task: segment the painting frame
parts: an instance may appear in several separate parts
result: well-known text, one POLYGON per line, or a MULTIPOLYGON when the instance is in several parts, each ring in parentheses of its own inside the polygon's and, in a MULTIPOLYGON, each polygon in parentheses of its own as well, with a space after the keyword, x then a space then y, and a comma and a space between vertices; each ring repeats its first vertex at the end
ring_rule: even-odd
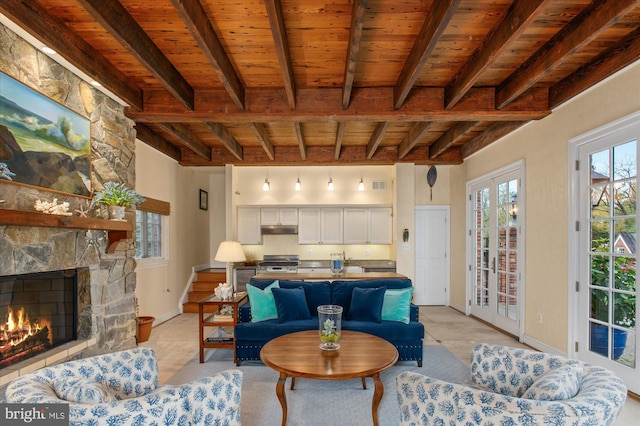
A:
POLYGON ((199 209, 207 211, 208 209, 208 192, 200 188, 199 193, 199 209))
POLYGON ((0 171, 0 182, 14 184, 62 194, 86 198, 90 198, 92 193, 91 180, 92 165, 91 124, 90 118, 79 113, 5 73, 0 71, 0 171))

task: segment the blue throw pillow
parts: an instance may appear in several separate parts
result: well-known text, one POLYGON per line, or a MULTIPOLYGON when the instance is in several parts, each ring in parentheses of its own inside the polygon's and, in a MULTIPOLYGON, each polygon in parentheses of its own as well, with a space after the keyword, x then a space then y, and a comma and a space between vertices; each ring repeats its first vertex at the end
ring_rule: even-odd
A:
POLYGON ((357 287, 353 289, 349 311, 349 320, 368 321, 380 323, 382 319, 381 314, 386 287, 370 288, 361 288, 357 287))
POLYGON ((248 295, 251 306, 251 322, 258 322, 277 318, 278 316, 275 301, 272 292, 272 288, 279 288, 279 283, 276 279, 272 284, 268 286, 263 290, 250 284, 246 285, 248 295))
POLYGON ((279 323, 295 320, 310 319, 311 317, 307 303, 304 290, 301 286, 296 288, 273 288, 272 291, 275 301, 279 323))
POLYGON ((412 298, 413 287, 403 289, 387 289, 384 295, 384 297, 381 316, 382 320, 403 322, 407 325, 410 321, 410 306, 412 298))

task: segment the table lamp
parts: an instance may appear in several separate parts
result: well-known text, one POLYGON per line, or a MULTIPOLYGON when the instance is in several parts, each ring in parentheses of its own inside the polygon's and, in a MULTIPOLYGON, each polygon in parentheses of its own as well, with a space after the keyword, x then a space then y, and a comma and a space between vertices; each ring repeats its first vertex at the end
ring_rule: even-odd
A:
POLYGON ((236 289, 235 277, 233 275, 233 266, 234 262, 242 262, 247 261, 241 245, 239 241, 224 241, 220 243, 214 259, 219 262, 227 262, 227 281, 231 281, 235 293, 236 289))

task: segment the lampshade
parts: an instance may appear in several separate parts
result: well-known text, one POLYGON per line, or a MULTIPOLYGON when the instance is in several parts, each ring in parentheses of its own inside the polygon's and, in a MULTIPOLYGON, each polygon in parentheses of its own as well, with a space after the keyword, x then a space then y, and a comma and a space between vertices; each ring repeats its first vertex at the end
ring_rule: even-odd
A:
POLYGON ((334 185, 332 179, 333 178, 330 178, 328 184, 328 189, 329 191, 333 191, 334 189, 334 185))
POLYGON ((224 262, 238 262, 247 261, 241 245, 238 241, 224 241, 220 243, 219 247, 215 256, 215 261, 224 262))
POLYGON ((362 178, 361 178, 358 186, 358 190, 360 191, 364 191, 364 183, 362 178))
POLYGON ((295 191, 300 191, 301 189, 301 183, 299 178, 298 178, 295 184, 295 191))
POLYGON ((263 184, 263 191, 265 191, 265 192, 270 190, 270 184, 267 178, 265 178, 265 180, 263 184))

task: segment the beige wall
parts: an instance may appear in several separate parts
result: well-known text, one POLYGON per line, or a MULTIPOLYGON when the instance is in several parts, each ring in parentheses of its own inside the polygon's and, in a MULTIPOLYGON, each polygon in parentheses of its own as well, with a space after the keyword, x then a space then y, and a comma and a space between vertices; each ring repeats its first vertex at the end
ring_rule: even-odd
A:
POLYGON ((212 208, 220 203, 219 198, 225 194, 215 195, 210 188, 210 174, 182 167, 178 163, 139 141, 136 141, 136 190, 146 196, 169 202, 171 206, 171 212, 168 223, 169 235, 169 261, 166 266, 147 268, 141 265, 137 268, 137 284, 136 291, 141 315, 155 316, 157 324, 179 313, 179 301, 194 266, 208 264, 215 253, 210 254, 210 219, 212 208), (199 210, 199 188, 209 192, 209 211, 199 210))
POLYGON ((526 233, 525 298, 525 340, 530 339, 566 352, 569 320, 567 314, 569 290, 573 287, 568 282, 568 175, 568 140, 583 133, 636 111, 640 109, 640 65, 628 68, 556 110, 548 117, 529 124, 466 160, 462 166, 451 168, 450 188, 452 220, 451 239, 452 243, 451 276, 452 285, 451 304, 460 307, 465 306, 466 291, 465 242, 466 182, 520 160, 525 160, 526 233), (537 314, 542 314, 542 324, 536 321, 537 314))

